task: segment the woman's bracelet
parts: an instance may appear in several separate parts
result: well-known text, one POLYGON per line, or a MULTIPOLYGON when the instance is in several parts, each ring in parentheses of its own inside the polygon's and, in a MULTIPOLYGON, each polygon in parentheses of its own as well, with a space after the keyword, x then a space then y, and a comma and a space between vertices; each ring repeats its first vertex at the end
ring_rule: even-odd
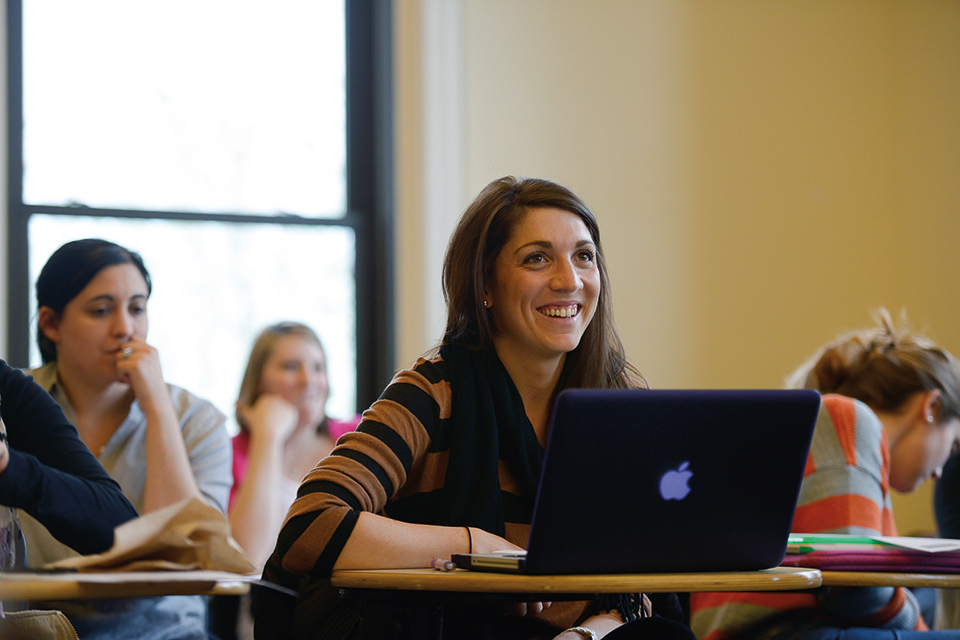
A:
POLYGON ((472 553, 472 535, 469 527, 464 527, 466 530, 468 537, 469 549, 468 553, 472 553))
POLYGON ((564 633, 569 632, 575 632, 582 635, 590 640, 599 640, 596 632, 591 629, 585 627, 579 626, 575 626, 577 627, 572 627, 565 630, 564 633))

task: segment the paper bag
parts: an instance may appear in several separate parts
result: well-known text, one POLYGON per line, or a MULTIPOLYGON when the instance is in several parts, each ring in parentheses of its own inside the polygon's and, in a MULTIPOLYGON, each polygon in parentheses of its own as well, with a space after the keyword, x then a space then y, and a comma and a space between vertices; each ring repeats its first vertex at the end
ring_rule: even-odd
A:
POLYGON ((113 546, 104 553, 63 559, 47 566, 51 568, 91 571, 216 570, 248 575, 257 571, 256 566, 246 558, 238 544, 229 534, 229 526, 225 516, 216 509, 195 498, 190 498, 122 524, 116 528, 113 546))

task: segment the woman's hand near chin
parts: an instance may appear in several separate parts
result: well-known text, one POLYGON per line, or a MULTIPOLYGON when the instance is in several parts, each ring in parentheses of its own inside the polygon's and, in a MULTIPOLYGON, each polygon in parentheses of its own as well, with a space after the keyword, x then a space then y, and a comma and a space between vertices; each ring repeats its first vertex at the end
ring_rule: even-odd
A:
POLYGON ((300 410, 294 405, 277 394, 263 393, 250 405, 237 402, 237 415, 241 423, 247 430, 250 437, 247 458, 246 476, 238 486, 229 514, 232 535, 252 561, 259 566, 265 564, 276 543, 277 536, 288 505, 281 504, 276 498, 279 492, 280 482, 285 473, 283 450, 287 439, 299 423, 300 410))
POLYGON ((251 439, 263 439, 270 442, 283 443, 291 435, 298 425, 300 416, 299 409, 292 403, 277 394, 263 393, 255 400, 252 406, 240 403, 237 404, 238 416, 250 432, 251 439))
POLYGON ((195 479, 180 427, 179 420, 162 374, 158 351, 141 339, 134 337, 122 345, 118 355, 117 368, 120 381, 129 384, 146 418, 146 479, 144 491, 144 511, 148 513, 190 497, 203 498, 195 479))
POLYGON ((129 384, 140 404, 147 410, 147 406, 158 402, 169 401, 169 393, 162 373, 159 354, 156 349, 141 339, 134 337, 122 345, 118 355, 117 368, 120 381, 129 384))

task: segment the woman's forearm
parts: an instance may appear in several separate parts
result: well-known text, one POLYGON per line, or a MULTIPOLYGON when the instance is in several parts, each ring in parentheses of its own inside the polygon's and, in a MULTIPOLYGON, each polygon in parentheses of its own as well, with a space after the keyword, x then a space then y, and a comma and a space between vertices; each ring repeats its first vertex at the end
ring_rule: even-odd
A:
POLYGON ((169 401, 148 408, 144 407, 147 420, 146 437, 146 480, 144 494, 144 512, 148 513, 185 499, 193 497, 203 499, 196 481, 176 415, 169 401))
POLYGON ((229 519, 232 535, 252 562, 258 566, 263 566, 275 546, 279 530, 288 506, 277 501, 283 469, 283 442, 275 439, 265 438, 252 434, 250 441, 246 474, 240 483, 229 511, 229 519))
MULTIPOLYGON (((465 527, 458 527, 412 524, 365 512, 360 514, 356 525, 334 565, 334 569, 386 569, 428 567, 434 557, 449 558, 452 553, 467 553, 470 549, 470 540, 465 527)), ((470 530, 472 536, 479 537, 481 531, 474 528, 470 530)))
MULTIPOLYGON (((590 617, 582 622, 577 626, 589 629, 595 632, 598 638, 602 638, 609 633, 620 627, 623 623, 618 614, 608 613, 603 613, 590 617)), ((581 640, 585 637, 582 633, 574 631, 565 631, 556 636, 554 640, 581 640)))

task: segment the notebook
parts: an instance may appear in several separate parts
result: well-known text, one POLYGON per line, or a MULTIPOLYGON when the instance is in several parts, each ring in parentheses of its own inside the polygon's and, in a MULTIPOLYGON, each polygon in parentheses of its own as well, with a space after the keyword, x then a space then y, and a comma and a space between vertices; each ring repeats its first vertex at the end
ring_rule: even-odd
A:
POLYGON ((807 390, 607 390, 567 389, 557 397, 525 553, 457 554, 450 558, 459 568, 537 574, 589 574, 755 570, 777 566, 783 560, 820 401, 818 392, 807 390))

